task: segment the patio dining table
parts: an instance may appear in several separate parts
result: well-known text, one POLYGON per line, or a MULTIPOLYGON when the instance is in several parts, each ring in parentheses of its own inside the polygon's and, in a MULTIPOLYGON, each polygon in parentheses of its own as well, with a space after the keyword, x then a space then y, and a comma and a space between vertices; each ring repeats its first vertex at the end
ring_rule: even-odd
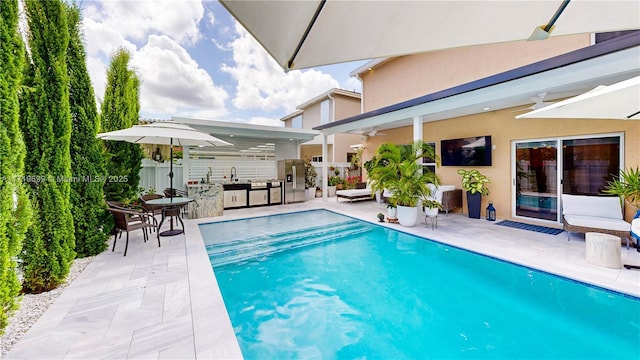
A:
POLYGON ((173 219, 174 215, 180 222, 184 229, 184 224, 180 216, 182 207, 189 203, 194 201, 194 199, 186 197, 167 197, 163 198, 155 199, 145 201, 145 203, 154 206, 162 207, 162 218, 158 226, 158 232, 160 229, 167 216, 171 217, 170 222, 170 229, 159 233, 160 236, 172 236, 180 234, 184 232, 183 229, 174 229, 173 219))

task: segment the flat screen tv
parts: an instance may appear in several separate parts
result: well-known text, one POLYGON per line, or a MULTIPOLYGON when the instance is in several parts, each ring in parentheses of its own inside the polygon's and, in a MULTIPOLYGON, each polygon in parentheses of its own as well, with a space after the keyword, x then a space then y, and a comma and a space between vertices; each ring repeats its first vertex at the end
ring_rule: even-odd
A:
POLYGON ((491 136, 481 136, 477 137, 461 138, 457 139, 441 140, 441 158, 442 166, 491 166, 492 162, 491 149, 492 149, 491 140, 491 136))

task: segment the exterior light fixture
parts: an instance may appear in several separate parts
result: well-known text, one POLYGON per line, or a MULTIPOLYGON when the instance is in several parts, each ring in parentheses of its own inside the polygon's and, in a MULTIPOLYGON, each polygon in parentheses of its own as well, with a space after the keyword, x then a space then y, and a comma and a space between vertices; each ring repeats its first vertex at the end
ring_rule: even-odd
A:
POLYGON ((159 147, 157 147, 155 151, 152 153, 152 157, 154 161, 159 162, 163 162, 162 155, 159 149, 159 147))

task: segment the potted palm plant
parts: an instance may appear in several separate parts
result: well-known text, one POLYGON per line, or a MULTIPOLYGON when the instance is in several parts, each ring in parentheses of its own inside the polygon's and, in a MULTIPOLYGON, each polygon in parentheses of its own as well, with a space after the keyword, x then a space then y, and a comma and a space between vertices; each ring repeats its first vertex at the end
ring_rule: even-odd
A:
POLYGON ((481 199, 483 195, 489 195, 490 191, 485 185, 491 181, 476 169, 464 170, 466 169, 460 169, 456 172, 462 176, 462 189, 466 191, 467 196, 468 214, 469 218, 480 218, 481 199))
POLYGON ((631 168, 620 172, 620 176, 614 176, 612 180, 608 182, 603 192, 607 194, 619 196, 621 200, 627 203, 636 209, 640 214, 640 167, 635 168, 631 168))
POLYGON ((397 205, 397 215, 399 223, 404 226, 415 226, 418 216, 418 201, 431 193, 427 183, 439 184, 439 180, 436 174, 422 167, 419 161, 424 157, 437 158, 435 151, 432 147, 419 141, 413 144, 406 146, 400 146, 390 143, 384 143, 379 146, 374 156, 376 163, 371 166, 371 171, 369 175, 370 184, 373 191, 383 191, 388 188, 393 194, 390 200, 397 205))

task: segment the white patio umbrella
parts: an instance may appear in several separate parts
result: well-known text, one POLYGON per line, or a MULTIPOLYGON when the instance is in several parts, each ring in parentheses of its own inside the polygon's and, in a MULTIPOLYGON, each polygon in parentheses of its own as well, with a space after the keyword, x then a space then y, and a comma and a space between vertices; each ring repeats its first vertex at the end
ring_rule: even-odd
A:
MULTIPOLYGON (((187 125, 166 121, 168 122, 159 122, 143 125, 135 125, 129 128, 115 131, 97 134, 97 138, 105 140, 120 141, 142 144, 169 145, 173 148, 173 145, 186 146, 231 146, 232 144, 197 130, 187 125)), ((173 188, 173 152, 171 148, 170 165, 170 187, 173 188)))
POLYGON ((629 79, 607 86, 600 86, 583 94, 570 98, 530 112, 516 116, 517 119, 530 118, 588 118, 595 119, 640 120, 640 76, 629 79))
POLYGON ((442 0, 414 1, 349 1, 327 0, 283 1, 270 0, 254 1, 220 0, 223 6, 228 10, 286 71, 349 61, 387 57, 473 45, 524 40, 546 39, 550 34, 554 36, 584 33, 592 33, 636 29, 640 28, 640 2, 636 0, 620 1, 587 1, 583 0, 545 1, 536 0, 516 1, 491 1, 483 0, 461 1, 442 0))

